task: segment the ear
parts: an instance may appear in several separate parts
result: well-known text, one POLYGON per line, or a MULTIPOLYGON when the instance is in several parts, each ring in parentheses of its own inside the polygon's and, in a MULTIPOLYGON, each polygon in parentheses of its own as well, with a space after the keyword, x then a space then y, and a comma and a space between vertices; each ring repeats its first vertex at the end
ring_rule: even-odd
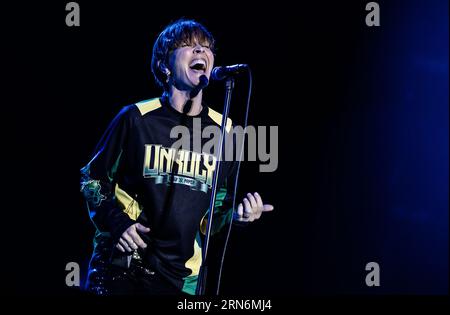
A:
POLYGON ((158 63, 158 67, 160 71, 166 74, 166 76, 169 76, 170 75, 170 71, 167 67, 163 62, 159 61, 158 63))

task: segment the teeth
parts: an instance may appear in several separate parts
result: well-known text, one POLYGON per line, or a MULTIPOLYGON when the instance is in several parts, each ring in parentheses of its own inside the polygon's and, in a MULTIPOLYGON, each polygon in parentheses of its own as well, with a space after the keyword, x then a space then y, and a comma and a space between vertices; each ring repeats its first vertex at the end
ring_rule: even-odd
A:
POLYGON ((206 66, 206 61, 202 59, 195 59, 191 62, 190 67, 191 67, 197 64, 200 64, 204 66, 205 68, 206 66))

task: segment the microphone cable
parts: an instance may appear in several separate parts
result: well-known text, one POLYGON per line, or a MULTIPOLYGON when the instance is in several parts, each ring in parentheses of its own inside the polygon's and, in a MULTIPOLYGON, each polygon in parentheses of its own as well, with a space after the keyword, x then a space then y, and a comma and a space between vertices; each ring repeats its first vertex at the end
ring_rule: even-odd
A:
POLYGON ((225 242, 219 269, 218 282, 217 281, 216 295, 219 295, 223 265, 227 247, 229 239, 231 233, 231 229, 233 221, 236 203, 236 197, 238 185, 238 181, 244 146, 246 130, 248 122, 248 117, 249 111, 250 101, 252 90, 252 75, 250 67, 247 68, 248 74, 248 80, 249 84, 247 97, 245 117, 244 121, 244 125, 243 140, 241 146, 240 154, 237 167, 235 180, 233 192, 233 201, 232 210, 233 212, 231 216, 228 228, 227 236, 225 242))

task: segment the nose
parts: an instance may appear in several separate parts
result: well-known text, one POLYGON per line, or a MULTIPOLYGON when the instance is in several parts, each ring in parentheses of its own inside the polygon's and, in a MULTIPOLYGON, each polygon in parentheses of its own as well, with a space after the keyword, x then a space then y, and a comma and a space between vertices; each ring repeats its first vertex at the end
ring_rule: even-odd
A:
POLYGON ((205 51, 204 47, 200 45, 196 45, 194 48, 194 52, 197 53, 201 53, 205 52, 205 51))

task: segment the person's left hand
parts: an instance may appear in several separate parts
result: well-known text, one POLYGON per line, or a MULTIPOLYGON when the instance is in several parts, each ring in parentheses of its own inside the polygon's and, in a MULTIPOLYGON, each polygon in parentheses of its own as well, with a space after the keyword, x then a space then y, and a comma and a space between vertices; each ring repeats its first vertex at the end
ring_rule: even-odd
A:
POLYGON ((263 212, 272 211, 275 207, 269 204, 264 204, 260 195, 256 191, 254 194, 248 193, 246 198, 243 199, 243 203, 240 203, 237 208, 237 214, 233 219, 239 222, 252 222, 260 218, 263 212))

